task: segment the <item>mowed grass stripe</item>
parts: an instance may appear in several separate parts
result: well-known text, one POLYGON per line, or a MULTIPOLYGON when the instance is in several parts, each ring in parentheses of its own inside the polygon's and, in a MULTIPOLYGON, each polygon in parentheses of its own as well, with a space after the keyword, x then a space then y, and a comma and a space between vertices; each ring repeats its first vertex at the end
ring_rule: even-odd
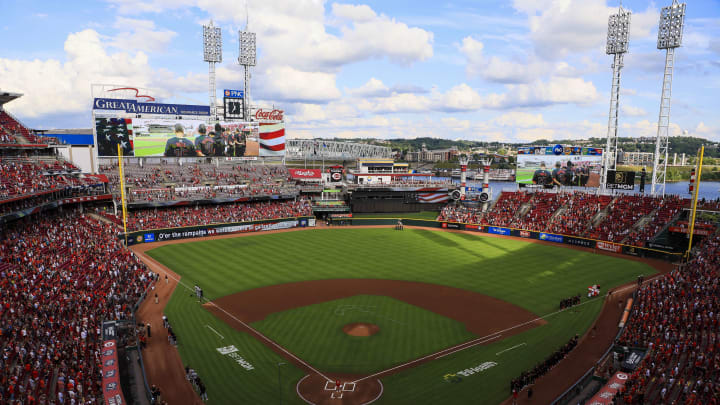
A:
MULTIPOLYGON (((270 285, 307 280, 341 278, 372 278, 417 281, 446 285, 490 295, 518 305, 540 316, 555 311, 560 299, 584 292, 588 285, 601 284, 604 290, 634 280, 638 274, 652 275, 654 271, 641 263, 562 248, 480 235, 409 229, 399 232, 389 229, 316 229, 310 230, 171 245, 152 250, 149 254, 181 275, 185 284, 199 283, 208 297, 215 299, 233 293, 270 285)), ((509 380, 544 358, 576 333, 584 333, 601 308, 599 301, 548 318, 549 324, 485 346, 474 347, 384 379, 385 393, 380 403, 393 404, 458 403, 497 403, 507 396, 509 380), (486 361, 495 361, 499 364, 456 385, 444 382, 443 375, 477 365, 486 361), (527 343, 522 350, 498 357, 494 353, 521 342, 527 343)), ((294 385, 305 373, 290 365, 281 366, 284 384, 278 389, 277 362, 285 361, 249 335, 236 332, 192 301, 176 292, 167 311, 172 320, 177 317, 183 361, 208 373, 211 401, 220 404, 277 402, 281 390, 284 403, 302 403, 294 393, 294 385), (218 355, 215 349, 220 346, 213 334, 203 326, 207 323, 227 337, 221 345, 235 344, 244 358, 259 366, 247 373, 218 355), (185 299, 189 302, 175 306, 175 299, 185 299)), ((331 356, 322 358, 324 362, 335 364, 386 361, 389 352, 399 352, 407 347, 404 341, 388 341, 383 348, 367 347, 361 361, 332 347, 332 336, 318 327, 319 317, 305 314, 269 328, 267 334, 273 340, 293 339, 300 335, 308 342, 321 342, 331 356)), ((436 330, 434 335, 417 332, 412 338, 420 348, 436 340, 452 340, 452 331, 436 330)), ((415 316, 411 322, 425 323, 423 328, 434 322, 415 316)), ((303 348, 311 356, 313 348, 303 348)))

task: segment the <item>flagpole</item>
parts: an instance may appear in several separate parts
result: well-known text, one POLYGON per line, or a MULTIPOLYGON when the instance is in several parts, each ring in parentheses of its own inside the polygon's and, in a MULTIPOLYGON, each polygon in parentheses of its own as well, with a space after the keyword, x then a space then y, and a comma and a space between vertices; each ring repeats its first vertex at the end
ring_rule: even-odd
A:
POLYGON ((125 243, 126 247, 128 245, 127 238, 127 210, 126 206, 125 185, 124 179, 123 158, 121 143, 117 145, 118 151, 119 173, 121 192, 121 201, 123 216, 123 224, 125 243))
POLYGON ((690 254, 692 247, 693 236, 696 217, 697 203, 699 193, 702 165, 704 154, 704 144, 699 151, 696 174, 697 172, 693 197, 692 205, 691 218, 689 232, 689 241, 688 248, 686 254, 687 258, 689 259, 690 254))

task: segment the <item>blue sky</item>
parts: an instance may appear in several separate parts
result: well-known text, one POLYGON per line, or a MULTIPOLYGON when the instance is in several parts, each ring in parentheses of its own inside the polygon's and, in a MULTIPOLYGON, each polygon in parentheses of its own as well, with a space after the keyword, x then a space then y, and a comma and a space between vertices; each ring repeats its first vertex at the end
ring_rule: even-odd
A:
MULTIPOLYGON (((253 70, 252 95, 254 104, 285 109, 289 137, 369 137, 386 138, 428 136, 456 139, 514 141, 600 137, 606 136, 612 58, 604 52, 608 15, 617 10, 617 3, 600 0, 541 0, 432 2, 428 1, 371 1, 355 2, 303 0, 248 0, 250 29, 258 34, 258 66, 253 70)), ((237 65, 237 30, 245 26, 246 4, 239 0, 158 0, 56 1, 0 0, 0 90, 22 92, 25 96, 6 107, 30 126, 38 128, 90 127, 91 83, 121 84, 147 88, 161 101, 207 104, 207 64, 202 62, 202 25, 211 19, 223 29, 223 63, 218 66, 218 88, 242 88, 242 72, 237 65)), ((677 50, 670 132, 720 140, 719 92, 720 88, 720 1, 693 1, 688 5, 683 46, 677 50)), ((620 136, 655 136, 665 51, 655 49, 659 11, 666 3, 626 0, 622 5, 633 12, 630 47, 622 74, 620 136)))

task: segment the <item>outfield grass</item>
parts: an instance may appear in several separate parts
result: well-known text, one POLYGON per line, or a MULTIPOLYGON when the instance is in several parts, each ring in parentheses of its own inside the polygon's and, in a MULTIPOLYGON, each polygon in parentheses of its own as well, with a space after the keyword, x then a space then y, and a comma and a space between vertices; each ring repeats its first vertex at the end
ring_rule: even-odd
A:
POLYGON ((436 220, 439 213, 436 211, 420 211, 422 212, 400 213, 353 213, 353 218, 398 218, 417 219, 436 220))
POLYGON ((351 297, 293 309, 273 314, 251 325, 267 336, 273 337, 275 341, 319 369, 327 372, 371 374, 414 359, 475 338, 474 334, 468 332, 464 324, 418 307, 389 297, 368 295, 357 295, 351 297), (371 337, 352 337, 343 332, 343 326, 356 322, 370 323, 379 326, 379 332, 371 337))
MULTIPOLYGON (((638 274, 650 275, 655 271, 642 263, 570 249, 473 234, 409 229, 401 232, 386 228, 373 229, 319 229, 169 245, 148 251, 150 255, 181 275, 186 285, 200 284, 210 299, 258 287, 304 280, 342 278, 375 278, 417 281, 447 285, 501 298, 542 316, 556 311, 559 300, 583 292, 588 285, 599 284, 605 289, 635 280, 638 274)), ((582 306, 547 318, 548 324, 494 343, 465 350, 384 379, 385 393, 379 403, 393 404, 456 403, 497 403, 507 397, 509 380, 540 361, 575 334, 583 334, 600 312, 601 300, 587 301, 582 306), (496 366, 455 383, 445 382, 444 376, 485 362, 496 362, 496 366), (500 355, 495 354, 520 343, 525 344, 500 355)), ((273 403, 278 396, 277 363, 284 360, 248 335, 234 330, 207 312, 184 291, 174 293, 166 311, 180 339, 180 353, 184 362, 198 369, 208 387, 213 404, 234 404, 242 397, 245 403, 273 403), (217 352, 215 348, 231 344, 237 347, 241 356, 255 366, 254 370, 246 371, 217 352), (220 338, 204 325, 215 328, 225 339, 220 338)), ((323 310, 323 304, 298 309, 298 317, 306 310, 302 326, 283 328, 271 316, 257 325, 274 340, 287 342, 313 329, 312 344, 334 351, 335 364, 356 364, 360 352, 370 359, 380 357, 369 349, 349 344, 336 351, 339 342, 333 334, 319 332, 326 317, 315 318, 311 313, 323 310)), ((303 403, 294 393, 295 384, 304 373, 290 364, 281 367, 283 403, 303 403)), ((419 356, 426 348, 418 347, 410 350, 419 356)), ((278 319, 288 316, 293 310, 276 315, 278 319)), ((377 316, 392 316, 379 310, 377 316)), ((302 347, 294 349, 311 356, 302 347)), ((348 318, 345 322, 363 321, 348 318)))

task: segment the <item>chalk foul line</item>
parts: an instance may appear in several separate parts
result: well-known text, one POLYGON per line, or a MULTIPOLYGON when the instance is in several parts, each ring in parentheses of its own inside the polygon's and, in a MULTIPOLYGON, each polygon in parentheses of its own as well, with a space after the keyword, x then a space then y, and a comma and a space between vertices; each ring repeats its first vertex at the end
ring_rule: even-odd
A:
POLYGON ((221 340, 225 339, 224 338, 224 336, 222 335, 209 325, 207 323, 205 326, 211 330, 220 337, 221 340))
POLYGON ((517 348, 523 346, 527 344, 524 342, 522 343, 521 343, 496 353, 496 356, 498 356, 501 354, 506 352, 517 348))

